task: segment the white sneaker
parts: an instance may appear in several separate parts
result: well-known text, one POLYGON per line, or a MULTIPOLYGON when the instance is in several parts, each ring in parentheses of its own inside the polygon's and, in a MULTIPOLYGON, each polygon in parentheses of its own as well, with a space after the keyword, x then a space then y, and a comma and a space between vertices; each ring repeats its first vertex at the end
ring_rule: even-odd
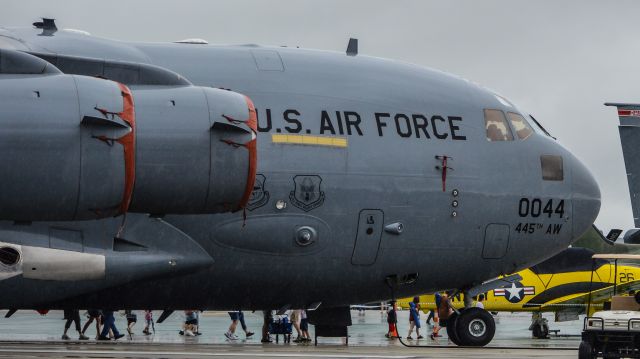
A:
POLYGON ((232 333, 233 340, 238 340, 239 338, 237 335, 233 334, 232 333))
POLYGON ((231 340, 235 340, 235 338, 234 338, 232 333, 228 332, 227 332, 224 334, 227 339, 231 340))
POLYGON ((186 330, 185 332, 185 336, 195 336, 195 334, 190 330, 186 330))

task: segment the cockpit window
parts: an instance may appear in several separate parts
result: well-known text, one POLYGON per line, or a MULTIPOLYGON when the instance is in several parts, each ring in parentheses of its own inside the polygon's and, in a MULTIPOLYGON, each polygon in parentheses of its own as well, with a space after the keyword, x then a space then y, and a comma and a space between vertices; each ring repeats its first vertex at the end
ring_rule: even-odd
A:
POLYGON ((509 126, 508 125, 503 111, 499 110, 491 109, 485 109, 484 112, 485 118, 486 132, 486 136, 488 141, 513 141, 513 135, 509 126))
POLYGON ((511 112, 508 112, 507 115, 512 126, 515 131, 518 138, 522 140, 526 139, 533 133, 533 129, 531 127, 523 117, 519 114, 511 112))

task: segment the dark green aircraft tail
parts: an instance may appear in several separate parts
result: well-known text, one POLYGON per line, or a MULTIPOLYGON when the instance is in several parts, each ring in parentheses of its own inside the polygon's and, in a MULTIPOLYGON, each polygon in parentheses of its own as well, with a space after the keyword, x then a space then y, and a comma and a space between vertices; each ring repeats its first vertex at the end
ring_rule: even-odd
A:
POLYGON ((596 253, 613 253, 615 249, 614 243, 606 238, 594 224, 590 229, 583 234, 577 241, 572 244, 572 247, 578 247, 587 248, 592 250, 596 253))
POLYGON ((596 253, 605 254, 619 253, 640 254, 640 244, 638 244, 638 236, 640 236, 640 231, 636 231, 630 230, 624 238, 624 243, 616 242, 622 231, 618 229, 611 230, 607 236, 604 236, 602 232, 594 225, 577 240, 572 245, 572 247, 580 247, 590 249, 596 253))
POLYGON ((606 106, 616 106, 619 119, 619 131, 625 165, 626 169, 634 220, 635 227, 640 229, 640 104, 610 103, 605 103, 606 106))

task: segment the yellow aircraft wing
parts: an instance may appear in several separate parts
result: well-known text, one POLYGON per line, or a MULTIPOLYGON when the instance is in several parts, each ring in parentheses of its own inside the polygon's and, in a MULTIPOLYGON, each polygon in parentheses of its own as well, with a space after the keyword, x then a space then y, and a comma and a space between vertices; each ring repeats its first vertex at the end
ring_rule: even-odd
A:
MULTIPOLYGON (((563 297, 556 300, 547 302, 539 307, 543 311, 547 311, 553 308, 558 309, 558 307, 565 307, 569 306, 571 307, 582 306, 586 307, 590 299, 593 306, 592 311, 602 308, 602 303, 609 300, 614 294, 614 288, 613 285, 597 290, 593 290, 590 295, 587 291, 587 293, 582 293, 574 295, 563 297)), ((640 280, 630 281, 616 286, 616 293, 619 294, 627 293, 630 291, 635 291, 640 290, 640 280)))

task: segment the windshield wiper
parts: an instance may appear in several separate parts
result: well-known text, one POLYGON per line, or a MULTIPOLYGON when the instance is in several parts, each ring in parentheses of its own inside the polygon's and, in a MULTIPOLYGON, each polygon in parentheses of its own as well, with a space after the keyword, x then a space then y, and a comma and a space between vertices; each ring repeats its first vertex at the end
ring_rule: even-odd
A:
POLYGON ((528 116, 534 121, 534 122, 538 127, 540 129, 548 136, 554 139, 555 140, 557 140, 556 137, 552 136, 535 118, 531 115, 528 116))

